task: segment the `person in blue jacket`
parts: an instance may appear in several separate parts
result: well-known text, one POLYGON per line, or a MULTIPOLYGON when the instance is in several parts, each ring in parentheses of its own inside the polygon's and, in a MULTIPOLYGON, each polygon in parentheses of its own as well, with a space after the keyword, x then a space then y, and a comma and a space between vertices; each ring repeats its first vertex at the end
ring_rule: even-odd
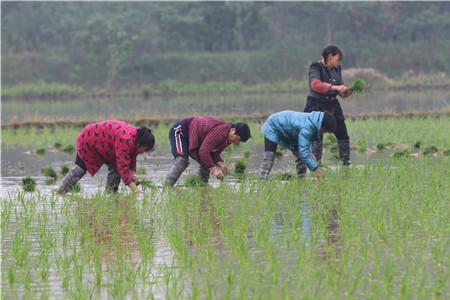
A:
POLYGON ((274 162, 277 145, 280 145, 292 151, 296 158, 296 164, 297 174, 301 176, 306 173, 305 164, 312 173, 317 177, 323 176, 318 163, 313 156, 311 152, 310 147, 312 141, 317 141, 323 133, 328 132, 334 133, 336 129, 336 120, 334 116, 327 112, 319 112, 315 111, 307 113, 286 110, 270 115, 263 125, 262 130, 265 139, 264 144, 264 157, 259 176, 263 179, 267 179, 274 162))

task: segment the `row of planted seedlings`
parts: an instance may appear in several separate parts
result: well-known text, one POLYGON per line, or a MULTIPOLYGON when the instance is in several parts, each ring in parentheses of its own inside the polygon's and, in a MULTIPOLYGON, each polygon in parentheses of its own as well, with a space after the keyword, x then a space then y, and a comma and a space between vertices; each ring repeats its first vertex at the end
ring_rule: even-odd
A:
POLYGON ((59 198, 53 195, 19 193, 2 200, 3 264, 3 282, 7 284, 5 290, 10 296, 43 297, 59 292, 71 298, 81 299, 99 296, 103 293, 118 298, 151 296, 159 293, 167 298, 194 297, 259 298, 296 297, 362 297, 366 295, 376 298, 431 298, 448 296, 448 229, 450 188, 446 182, 449 177, 449 160, 425 158, 419 161, 401 160, 392 165, 372 164, 362 168, 352 167, 339 169, 320 182, 304 179, 263 182, 249 178, 234 186, 224 184, 217 187, 183 187, 170 191, 149 190, 142 199, 101 193, 88 199, 78 196, 59 198), (165 238, 168 242, 168 259, 156 266, 155 254, 165 238))
POLYGON ((445 182, 449 175, 448 161, 440 162, 430 158, 419 161, 397 161, 394 167, 380 164, 373 164, 360 168, 343 168, 319 182, 295 178, 288 181, 263 183, 249 180, 234 188, 227 186, 197 188, 194 192, 176 191, 170 195, 168 203, 170 213, 166 231, 180 269, 182 281, 177 282, 178 290, 173 295, 186 295, 194 297, 257 298, 294 298, 300 295, 306 298, 356 298, 368 296, 375 298, 436 298, 448 296, 448 237, 450 230, 447 223, 450 216, 448 206, 450 187, 445 182))
POLYGON ((100 193, 88 198, 75 194, 60 198, 55 194, 44 195, 38 192, 32 194, 19 192, 11 194, 2 201, 2 269, 3 295, 8 298, 23 298, 28 299, 41 298, 66 297, 72 299, 90 299, 105 296, 121 299, 129 295, 135 298, 151 298, 161 291, 163 270, 170 269, 173 262, 169 260, 158 262, 155 258, 155 236, 161 236, 159 224, 161 200, 156 190, 148 189, 144 197, 137 200, 135 196, 100 193))

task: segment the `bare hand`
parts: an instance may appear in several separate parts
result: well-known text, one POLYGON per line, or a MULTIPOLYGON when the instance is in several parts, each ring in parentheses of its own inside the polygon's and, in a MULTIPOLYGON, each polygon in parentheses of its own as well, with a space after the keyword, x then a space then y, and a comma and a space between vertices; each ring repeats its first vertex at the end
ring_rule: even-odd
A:
POLYGON ((348 89, 349 88, 345 85, 335 85, 337 86, 332 86, 332 90, 336 91, 341 94, 344 94, 348 89))
POLYGON ((352 95, 353 91, 351 89, 347 89, 342 95, 343 98, 346 98, 352 95))
POLYGON ((133 181, 132 181, 127 185, 133 192, 137 192, 138 190, 135 182, 133 181))
POLYGON ((217 164, 221 169, 224 174, 228 174, 228 169, 224 162, 217 162, 217 164))
POLYGON ((318 168, 314 171, 313 172, 314 176, 318 179, 323 178, 325 174, 319 169, 321 168, 318 168))
POLYGON ((213 173, 213 174, 217 179, 222 180, 223 180, 224 176, 224 174, 221 168, 214 167, 211 169, 211 173, 213 173))

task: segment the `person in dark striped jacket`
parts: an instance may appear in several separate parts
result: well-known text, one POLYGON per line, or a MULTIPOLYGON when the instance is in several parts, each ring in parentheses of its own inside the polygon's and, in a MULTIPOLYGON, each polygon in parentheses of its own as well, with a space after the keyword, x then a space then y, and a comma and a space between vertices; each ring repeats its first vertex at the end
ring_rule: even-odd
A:
POLYGON ((189 164, 189 156, 195 160, 200 164, 198 174, 203 182, 207 182, 211 173, 218 179, 223 179, 226 172, 226 167, 220 153, 230 144, 237 144, 240 142, 245 142, 252 136, 249 127, 246 123, 228 123, 222 120, 206 116, 196 116, 190 118, 184 119, 174 124, 169 131, 169 137, 171 145, 174 162, 165 182, 167 186, 174 186, 180 176, 189 164))

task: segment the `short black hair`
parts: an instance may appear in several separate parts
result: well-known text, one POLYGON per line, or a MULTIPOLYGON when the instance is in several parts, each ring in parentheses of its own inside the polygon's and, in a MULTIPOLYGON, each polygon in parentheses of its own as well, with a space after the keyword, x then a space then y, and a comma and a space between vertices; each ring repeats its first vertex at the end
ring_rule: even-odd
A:
POLYGON ((331 133, 335 133, 336 132, 337 124, 336 119, 334 115, 328 112, 324 112, 324 114, 322 122, 322 128, 325 128, 326 131, 331 133))
POLYGON ((328 55, 330 55, 334 56, 338 54, 339 54, 341 61, 343 58, 343 53, 337 46, 333 45, 328 45, 330 46, 325 47, 322 52, 322 56, 325 62, 327 61, 328 55))
POLYGON ((149 151, 153 149, 155 142, 155 138, 150 129, 146 127, 139 127, 137 131, 136 142, 138 147, 144 147, 149 151))
POLYGON ((233 128, 237 131, 235 133, 240 137, 242 142, 246 142, 251 136, 251 132, 249 127, 248 124, 244 123, 236 122, 238 123, 233 123, 231 124, 231 128, 233 128))

